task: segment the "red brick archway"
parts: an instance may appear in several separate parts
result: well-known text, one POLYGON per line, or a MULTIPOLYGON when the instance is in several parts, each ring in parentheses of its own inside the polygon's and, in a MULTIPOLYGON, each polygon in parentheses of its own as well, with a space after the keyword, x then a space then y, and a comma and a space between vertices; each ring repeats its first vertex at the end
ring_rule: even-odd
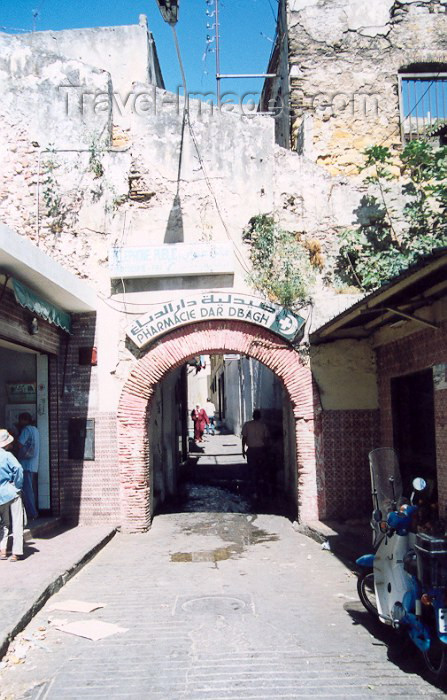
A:
POLYGON ((137 361, 122 391, 118 411, 118 444, 120 483, 121 527, 128 532, 140 532, 149 528, 151 519, 149 466, 150 448, 147 426, 148 414, 156 386, 168 372, 183 364, 191 357, 201 354, 237 353, 250 356, 267 366, 282 382, 290 398, 295 421, 297 465, 298 507, 300 522, 318 519, 317 503, 314 406, 312 377, 310 369, 304 365, 300 355, 287 342, 270 332, 246 322, 226 321, 210 321, 185 326, 168 334, 149 348, 148 352, 137 361))

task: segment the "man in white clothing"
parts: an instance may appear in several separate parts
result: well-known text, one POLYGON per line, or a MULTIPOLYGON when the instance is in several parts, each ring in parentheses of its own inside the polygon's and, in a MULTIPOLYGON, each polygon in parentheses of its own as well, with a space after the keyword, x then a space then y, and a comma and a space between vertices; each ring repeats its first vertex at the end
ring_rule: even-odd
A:
POLYGON ((215 435, 215 411, 216 411, 214 403, 208 398, 204 408, 209 420, 209 424, 207 424, 206 429, 206 433, 209 434, 215 435))

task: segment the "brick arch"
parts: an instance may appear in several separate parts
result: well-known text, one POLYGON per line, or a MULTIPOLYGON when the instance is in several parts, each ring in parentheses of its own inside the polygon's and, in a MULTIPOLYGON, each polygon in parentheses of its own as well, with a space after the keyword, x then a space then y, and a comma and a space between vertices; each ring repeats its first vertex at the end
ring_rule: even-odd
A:
POLYGON ((290 398, 295 422, 299 518, 302 522, 318 518, 317 505, 314 410, 314 397, 311 371, 304 364, 300 356, 288 343, 271 332, 243 321, 208 321, 185 326, 166 335, 150 348, 144 356, 138 360, 123 388, 118 409, 118 448, 120 483, 121 527, 128 532, 139 532, 147 530, 151 522, 149 463, 150 449, 147 425, 148 414, 156 386, 170 371, 180 366, 195 355, 206 354, 236 353, 249 356, 259 361, 271 370, 282 382, 290 398))

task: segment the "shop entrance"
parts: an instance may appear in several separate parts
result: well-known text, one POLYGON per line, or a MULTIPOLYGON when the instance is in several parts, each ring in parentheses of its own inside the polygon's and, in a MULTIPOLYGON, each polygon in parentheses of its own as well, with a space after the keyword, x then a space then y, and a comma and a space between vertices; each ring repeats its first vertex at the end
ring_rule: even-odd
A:
POLYGON ((404 493, 411 493, 411 481, 417 476, 423 477, 431 485, 431 491, 435 491, 437 478, 436 467, 436 453, 433 376, 432 368, 393 379, 391 383, 393 420, 394 444, 398 453, 404 489, 404 493))
POLYGON ((150 525, 153 512, 151 461, 157 447, 148 430, 148 423, 154 410, 154 399, 162 381, 169 373, 182 367, 192 358, 202 355, 234 353, 257 360, 273 372, 286 392, 290 407, 291 433, 295 438, 294 449, 296 457, 293 465, 294 479, 290 485, 296 503, 297 517, 303 522, 318 519, 316 447, 318 433, 314 413, 314 397, 311 371, 291 344, 270 331, 242 321, 224 321, 201 322, 184 326, 167 334, 139 358, 124 387, 118 411, 118 442, 119 452, 121 523, 124 530, 130 532, 145 531, 150 525))
POLYGON ((17 423, 19 414, 26 412, 30 414, 40 433, 40 451, 38 481, 38 507, 40 512, 47 513, 51 512, 49 453, 49 420, 48 397, 48 358, 46 354, 39 353, 28 348, 0 339, 0 425, 15 435, 17 434, 17 423))

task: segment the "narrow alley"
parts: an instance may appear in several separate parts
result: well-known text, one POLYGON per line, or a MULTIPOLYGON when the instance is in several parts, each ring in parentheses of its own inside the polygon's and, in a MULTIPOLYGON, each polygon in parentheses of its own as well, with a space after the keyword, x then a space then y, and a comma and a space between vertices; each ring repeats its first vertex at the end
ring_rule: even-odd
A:
POLYGON ((166 505, 162 512, 180 511, 185 512, 210 512, 249 513, 258 512, 282 515, 293 515, 293 505, 284 493, 277 488, 277 474, 278 466, 275 460, 274 453, 270 455, 267 474, 270 478, 261 482, 258 487, 257 499, 254 497, 252 481, 247 463, 242 454, 241 438, 224 430, 217 430, 214 435, 205 434, 203 443, 196 445, 191 441, 191 449, 187 463, 183 470, 178 495, 166 505))
POLYGON ((229 512, 188 512, 157 515, 149 533, 138 535, 118 535, 46 604, 12 646, 29 649, 20 662, 12 656, 0 673, 0 697, 4 700, 77 700, 81 698, 120 698, 236 700, 282 698, 335 698, 442 697, 444 693, 422 680, 418 659, 403 654, 389 630, 373 621, 357 599, 355 575, 329 551, 294 530, 290 521, 282 516, 242 512, 242 501, 229 512), (122 631, 96 642, 57 630, 63 623, 88 619, 116 624, 122 631), (52 610, 53 605, 70 599, 105 605, 89 614, 52 610))

